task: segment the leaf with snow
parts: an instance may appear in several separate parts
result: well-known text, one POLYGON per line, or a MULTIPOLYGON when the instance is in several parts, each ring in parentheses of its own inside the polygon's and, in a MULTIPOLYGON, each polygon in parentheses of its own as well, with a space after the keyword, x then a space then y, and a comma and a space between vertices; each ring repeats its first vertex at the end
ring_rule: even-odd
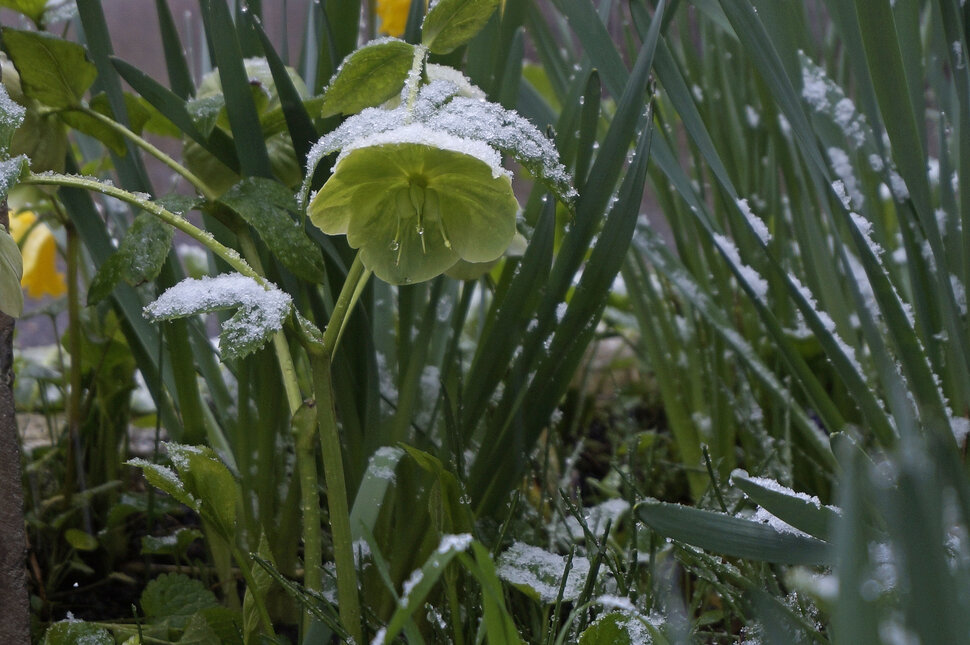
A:
POLYGON ((13 135, 23 122, 26 114, 25 108, 13 101, 4 86, 0 83, 0 158, 6 157, 8 152, 13 135))
POLYGON ((52 624, 45 634, 41 645, 114 645, 116 641, 106 629, 94 623, 90 623, 71 618, 69 613, 69 619, 52 624))
POLYGON ((161 490, 179 502, 197 511, 201 508, 201 501, 187 490, 184 483, 177 473, 168 467, 153 463, 141 458, 134 458, 127 461, 127 465, 141 468, 149 484, 161 490))
POLYGON ((428 558, 421 568, 413 571, 409 578, 404 583, 398 605, 387 626, 387 643, 391 641, 404 626, 407 620, 423 607, 425 600, 452 560, 471 546, 474 541, 469 533, 458 535, 445 535, 438 547, 428 558))
POLYGON ((366 108, 379 105, 398 94, 404 85, 414 57, 414 46, 395 38, 384 38, 371 42, 356 50, 343 61, 326 88, 323 95, 322 116, 326 117, 341 114, 354 114, 366 108))
POLYGON ((13 158, 0 161, 0 201, 4 200, 9 192, 29 170, 28 161, 27 156, 21 155, 13 158))
POLYGON ((361 145, 362 140, 415 124, 423 124, 432 130, 470 141, 481 142, 499 152, 512 156, 541 181, 564 203, 570 204, 577 196, 553 142, 542 134, 533 124, 514 111, 483 100, 478 88, 470 84, 460 72, 436 65, 428 65, 431 82, 421 87, 410 116, 404 104, 392 109, 368 108, 353 116, 318 141, 312 148, 307 159, 307 174, 301 193, 300 203, 305 203, 316 165, 327 155, 361 145))
POLYGON ((142 213, 136 217, 122 240, 117 251, 102 264, 99 268, 89 288, 87 299, 89 305, 100 301, 109 295, 119 281, 123 279, 133 287, 155 279, 160 272, 171 248, 174 235, 174 227, 147 213, 142 213))
POLYGON ((280 328, 291 309, 291 298, 276 287, 264 288, 253 279, 236 273, 198 279, 186 279, 165 291, 160 297, 144 309, 145 316, 153 321, 174 319, 226 309, 238 309, 237 313, 224 323, 220 339, 220 350, 224 359, 239 359, 260 348, 280 328))
MULTIPOLYGON (((497 572, 499 577, 545 605, 556 603, 566 566, 566 558, 537 547, 528 545, 518 541, 499 556, 497 572)), ((586 557, 574 557, 563 588, 562 600, 567 602, 576 600, 582 591, 590 571, 590 562, 586 557)))
POLYGON ((220 201, 234 211, 256 230, 269 249, 294 275, 309 282, 320 283, 325 279, 325 263, 320 247, 310 239, 303 227, 296 219, 297 205, 290 190, 277 181, 258 177, 243 179, 220 197, 220 201))
POLYGON ((578 645, 638 645, 656 642, 653 640, 660 636, 659 628, 660 620, 655 618, 644 616, 632 609, 620 612, 615 611, 602 615, 587 628, 580 636, 578 645))

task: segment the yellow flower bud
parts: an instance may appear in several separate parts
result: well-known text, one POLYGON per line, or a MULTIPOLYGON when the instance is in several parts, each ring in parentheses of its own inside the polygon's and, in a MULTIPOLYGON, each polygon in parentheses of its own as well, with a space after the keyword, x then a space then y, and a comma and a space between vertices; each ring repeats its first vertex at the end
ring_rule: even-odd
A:
POLYGON ((50 228, 42 223, 33 226, 37 220, 37 215, 30 211, 23 211, 10 215, 10 232, 15 241, 20 245, 23 258, 23 275, 21 283, 30 298, 40 298, 46 295, 56 298, 66 294, 66 283, 64 274, 58 271, 56 266, 57 252, 56 242, 50 228))
POLYGON ((409 10, 411 4, 410 0, 377 0, 376 8, 376 12, 380 20, 379 31, 384 34, 395 37, 400 37, 404 34, 409 10))

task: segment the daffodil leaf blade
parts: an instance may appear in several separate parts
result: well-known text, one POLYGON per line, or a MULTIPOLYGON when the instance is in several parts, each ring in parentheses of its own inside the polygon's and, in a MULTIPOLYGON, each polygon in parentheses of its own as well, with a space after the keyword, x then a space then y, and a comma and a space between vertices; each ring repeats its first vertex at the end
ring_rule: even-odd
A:
POLYGON ((346 58, 334 75, 324 92, 321 113, 324 118, 340 114, 354 114, 368 107, 377 106, 398 94, 404 85, 414 57, 414 46, 401 40, 388 38, 365 45, 346 58))
POLYGON ((391 134, 387 142, 349 150, 338 161, 333 175, 310 203, 308 211, 311 221, 326 233, 333 235, 346 234, 350 245, 361 250, 363 263, 381 279, 392 284, 405 284, 430 279, 446 271, 462 259, 474 262, 486 262, 499 258, 514 238, 517 204, 508 177, 495 164, 498 157, 489 158, 485 151, 474 147, 463 148, 453 139, 440 139, 442 147, 429 143, 403 141, 391 134))
POLYGON ((94 304, 106 298, 122 279, 133 287, 155 279, 159 275, 170 250, 174 236, 174 228, 146 212, 137 216, 120 243, 118 251, 100 266, 89 288, 87 298, 88 304, 94 304))
POLYGON ((96 68, 87 58, 84 47, 76 43, 40 33, 6 28, 2 32, 5 47, 20 75, 22 87, 25 95, 45 105, 56 108, 70 108, 79 106, 83 97, 97 76, 96 68))
POLYGON ((499 5, 500 0, 441 0, 430 9, 422 24, 422 42, 433 54, 446 54, 467 43, 483 28, 499 5))
POLYGON ((16 318, 22 314, 24 301, 21 283, 23 272, 23 261, 19 247, 10 234, 0 227, 0 311, 9 316, 16 318))
POLYGON ((269 249, 294 275, 309 282, 320 283, 325 279, 325 264, 321 248, 311 240, 295 217, 297 206, 292 193, 278 182, 263 178, 248 178, 236 184, 220 198, 221 203, 234 211, 256 230, 269 249))

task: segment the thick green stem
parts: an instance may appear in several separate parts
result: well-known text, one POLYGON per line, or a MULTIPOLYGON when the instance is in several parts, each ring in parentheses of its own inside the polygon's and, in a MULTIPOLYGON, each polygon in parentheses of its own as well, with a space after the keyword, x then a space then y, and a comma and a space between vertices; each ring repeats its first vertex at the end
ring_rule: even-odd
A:
POLYGON ((346 278, 321 342, 307 342, 307 348, 310 356, 316 400, 317 413, 327 489, 327 496, 336 567, 338 604, 342 623, 357 643, 362 643, 361 614, 358 597, 358 588, 349 517, 349 504, 343 464, 343 453, 340 440, 333 397, 331 363, 344 323, 350 314, 362 283, 369 275, 358 254, 346 278))
POLYGON ((420 86, 420 76, 422 67, 428 50, 422 45, 416 45, 414 51, 412 65, 407 81, 408 93, 406 108, 406 121, 411 122, 415 104, 420 86))
POLYGON ((19 183, 26 185, 46 185, 77 188, 103 194, 136 206, 141 209, 154 215, 197 241, 223 260, 238 273, 253 279, 266 288, 270 288, 270 284, 242 259, 236 251, 225 246, 214 239, 211 234, 197 227, 181 216, 171 212, 144 195, 132 193, 90 177, 54 173, 36 174, 31 173, 19 183))
MULTIPOLYGON (((295 437, 297 464, 301 487, 301 508, 304 527, 304 585, 310 592, 322 592, 322 567, 321 511, 318 490, 318 478, 316 458, 317 443, 315 430, 316 422, 316 410, 310 405, 305 405, 294 416, 292 425, 295 437)), ((304 614, 304 634, 309 626, 312 616, 307 610, 304 614)))

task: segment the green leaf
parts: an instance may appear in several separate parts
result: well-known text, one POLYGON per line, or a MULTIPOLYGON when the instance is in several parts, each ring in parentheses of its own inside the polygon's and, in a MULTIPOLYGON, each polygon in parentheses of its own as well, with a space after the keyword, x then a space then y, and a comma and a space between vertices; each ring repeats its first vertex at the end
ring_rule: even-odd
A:
POLYGON ((198 539, 203 539, 202 531, 182 527, 175 530, 172 534, 163 536, 155 536, 147 535, 142 538, 141 554, 169 555, 179 556, 184 553, 190 544, 198 539))
POLYGON ((350 516, 350 525, 352 536, 355 541, 363 536, 367 532, 373 531, 379 513, 388 489, 392 484, 397 466, 405 453, 400 448, 392 447, 385 447, 377 450, 370 458, 355 497, 350 516))
POLYGON ((93 551, 97 549, 99 544, 95 537, 88 533, 78 529, 72 528, 65 531, 65 540, 75 549, 79 551, 93 551))
POLYGON ((420 570, 415 570, 404 584, 403 591, 396 610, 388 623, 385 642, 393 642, 394 637, 400 632, 410 617, 423 608, 425 600, 447 567, 454 558, 465 551, 473 542, 471 534, 445 535, 438 547, 428 558, 420 570))
POLYGON ((296 276, 313 283, 322 283, 325 277, 325 265, 321 248, 311 240, 297 219, 297 207, 293 194, 278 182, 262 178, 248 178, 235 185, 221 197, 220 201, 238 214, 249 224, 255 228, 272 253, 296 276))
POLYGON ((127 465, 141 468, 149 484, 161 490, 179 502, 196 511, 200 510, 201 502, 187 490, 184 483, 177 473, 168 467, 153 463, 141 458, 135 458, 127 461, 127 465))
POLYGON ((87 645, 115 645, 115 640, 106 629, 95 624, 72 619, 68 619, 54 624, 46 632, 41 645, 76 645, 81 642, 87 645))
POLYGON ((499 0, 440 0, 427 14, 422 24, 422 42, 433 54, 446 54, 471 40, 486 24, 499 4, 499 0))
POLYGON ((645 617, 634 614, 614 611, 601 616, 582 633, 578 641, 579 645, 629 645, 642 642, 656 642, 652 639, 659 635, 656 629, 646 621, 645 617), (650 634, 652 638, 648 641, 642 640, 645 632, 650 634))
POLYGON ((8 153, 14 133, 22 124, 25 118, 26 112, 25 108, 14 101, 9 95, 5 86, 0 83, 0 158, 8 156, 8 153))
POLYGON ((839 513, 830 507, 821 505, 817 499, 809 499, 807 495, 799 494, 784 488, 774 481, 748 477, 742 470, 731 474, 731 481, 754 502, 776 517, 790 525, 821 540, 828 540, 831 532, 839 518, 839 513))
POLYGON ((196 613, 191 616, 186 624, 181 637, 177 642, 181 645, 222 645, 222 640, 217 632, 215 631, 202 614, 196 613))
POLYGON ((203 313, 238 308, 238 312, 223 324, 223 330, 220 336, 220 350, 224 359, 239 359, 262 347, 272 334, 281 328, 291 309, 291 299, 287 294, 275 288, 265 289, 253 279, 237 274, 225 274, 213 278, 205 277, 199 280, 188 278, 168 289, 154 302, 144 309, 145 315, 153 320, 172 320, 203 313))
POLYGON ((174 235, 174 230, 172 226, 147 213, 143 213, 136 217, 120 244, 118 251, 105 262, 99 268, 89 288, 87 299, 88 305, 96 303, 108 296, 122 278, 133 287, 152 280, 158 276, 171 248, 174 235))
POLYGON ((78 44, 36 32, 29 32, 6 28, 2 32, 5 46, 21 77, 21 82, 25 95, 45 105, 56 108, 67 108, 79 106, 85 93, 97 77, 96 67, 87 59, 84 47, 78 44))
POLYGON ((241 503, 241 492, 236 479, 210 447, 168 443, 166 445, 169 455, 189 493, 201 502, 198 510, 202 516, 213 524, 227 541, 233 541, 237 510, 241 503))
POLYGON ((22 314, 24 301, 21 283, 23 272, 23 265, 21 253, 17 244, 6 230, 0 229, 0 311, 9 316, 16 318, 22 314))
POLYGON ((334 75, 324 93, 321 115, 325 117, 341 114, 354 114, 365 108, 379 105, 398 94, 404 86, 414 55, 414 46, 397 39, 383 39, 362 47, 346 58, 334 75))
POLYGON ((363 264, 384 281, 394 284, 421 282, 441 274, 461 259, 473 262, 487 262, 500 256, 510 244, 515 232, 515 215, 518 207, 508 175, 495 175, 495 168, 480 157, 422 143, 393 143, 392 137, 383 146, 379 143, 350 151, 338 162, 335 172, 311 202, 308 212, 314 224, 330 235, 346 234, 350 246, 361 249, 363 264))
POLYGON ((474 519, 468 503, 462 503, 463 493, 460 483, 453 473, 449 472, 438 458, 426 452, 404 445, 404 449, 418 464, 422 469, 433 475, 436 479, 431 496, 431 513, 437 532, 444 534, 448 533, 471 532, 474 527, 474 519))
POLYGON ((28 17, 36 23, 42 18, 46 8, 47 0, 0 0, 0 7, 8 8, 18 12, 28 17))
POLYGON ((198 611, 219 606, 214 594, 200 581, 183 574, 166 573, 149 582, 141 596, 140 602, 142 610, 148 620, 153 623, 166 622, 174 628, 181 629, 188 623, 190 617, 198 611))
POLYGON ((797 565, 819 565, 829 563, 832 558, 829 545, 816 539, 793 534, 780 532, 768 525, 723 514, 665 502, 645 501, 636 506, 637 517, 660 535, 726 556, 761 561, 797 565))

